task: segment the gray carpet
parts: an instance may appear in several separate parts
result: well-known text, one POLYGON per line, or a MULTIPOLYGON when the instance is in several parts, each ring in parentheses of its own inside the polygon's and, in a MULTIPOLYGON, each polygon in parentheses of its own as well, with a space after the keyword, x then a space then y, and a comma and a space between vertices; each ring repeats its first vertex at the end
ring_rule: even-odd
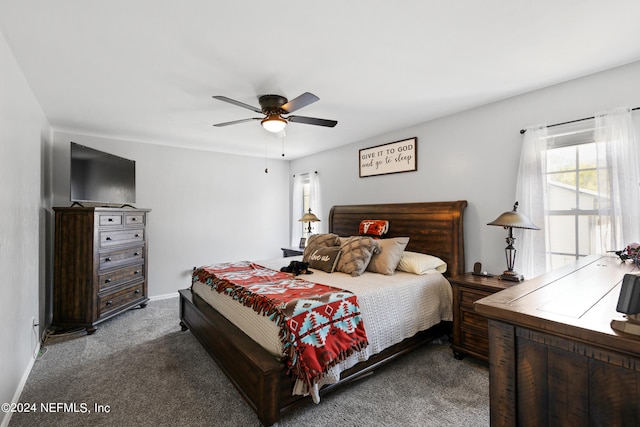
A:
MULTIPOLYGON (((35 403, 36 413, 14 413, 8 426, 260 426, 258 419, 206 352, 191 334, 180 330, 178 302, 177 298, 150 302, 147 308, 129 311, 100 325, 94 335, 79 333, 48 338, 45 344, 46 352, 36 361, 19 400, 24 403, 35 403), (95 405, 101 405, 110 412, 95 413, 95 405), (43 412, 43 406, 50 408, 50 413, 43 412)), ((460 361, 453 358, 446 340, 424 346, 380 369, 370 376, 340 388, 325 396, 319 405, 310 403, 286 414, 280 422, 279 426, 356 426, 369 425, 392 426, 489 426, 488 370, 486 365, 471 358, 460 361)))

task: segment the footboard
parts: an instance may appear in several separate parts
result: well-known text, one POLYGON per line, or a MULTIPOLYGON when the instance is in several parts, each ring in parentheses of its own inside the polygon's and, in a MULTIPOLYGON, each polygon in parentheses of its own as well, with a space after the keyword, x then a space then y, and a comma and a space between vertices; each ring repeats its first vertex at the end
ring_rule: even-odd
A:
MULTIPOLYGON (((281 414, 305 402, 311 402, 311 398, 292 394, 294 379, 286 374, 286 365, 279 361, 189 289, 180 290, 180 309, 181 325, 183 330, 189 329, 217 363, 258 417, 262 424, 266 426, 274 425, 280 418, 281 414)), ((340 383, 324 386, 320 391, 321 396, 337 387, 352 381, 391 361, 425 343, 450 332, 452 322, 443 322, 399 343, 342 372, 340 383)))
POLYGON ((217 363, 253 410, 264 425, 273 425, 280 417, 280 408, 291 404, 296 398, 290 394, 293 387, 292 379, 285 375, 285 366, 254 342, 245 334, 202 300, 199 296, 192 294, 190 290, 180 290, 180 309, 181 323, 183 330, 189 329, 217 363), (282 402, 281 391, 288 388, 291 402, 282 402))

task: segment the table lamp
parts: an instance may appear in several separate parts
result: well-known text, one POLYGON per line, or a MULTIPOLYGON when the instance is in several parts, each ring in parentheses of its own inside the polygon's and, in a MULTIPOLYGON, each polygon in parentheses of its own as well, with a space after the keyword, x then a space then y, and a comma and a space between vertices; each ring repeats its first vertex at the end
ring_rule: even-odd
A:
POLYGON ((515 241, 513 234, 513 228, 529 229, 534 230, 539 230, 539 228, 535 225, 524 215, 518 212, 517 213, 518 202, 516 201, 512 211, 509 211, 502 214, 495 220, 486 225, 501 226, 509 231, 508 237, 506 238, 507 246, 505 250, 507 265, 507 270, 499 277, 504 280, 519 282, 523 281, 524 277, 515 271, 514 268, 515 260, 517 251, 513 245, 515 241))
POLYGON ((312 229, 312 222, 319 222, 320 220, 316 215, 312 213, 310 208, 309 208, 307 213, 304 214, 302 218, 299 219, 300 222, 307 222, 308 224, 308 235, 311 235, 312 229))

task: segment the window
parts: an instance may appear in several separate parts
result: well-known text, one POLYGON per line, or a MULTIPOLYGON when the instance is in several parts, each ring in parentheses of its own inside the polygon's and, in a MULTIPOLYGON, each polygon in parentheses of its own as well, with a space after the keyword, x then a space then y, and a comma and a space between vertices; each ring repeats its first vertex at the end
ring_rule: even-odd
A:
POLYGON ((550 268, 554 269, 582 257, 599 252, 599 222, 600 218, 599 207, 598 177, 607 176, 606 164, 598 166, 597 157, 597 146, 593 136, 593 126, 589 129, 582 129, 566 133, 567 129, 558 129, 565 132, 549 135, 546 154, 546 182, 547 208, 545 212, 546 222, 546 231, 547 263, 550 268))
MULTIPOLYGON (((299 220, 310 208, 312 212, 321 219, 322 209, 320 202, 320 188, 317 172, 311 172, 293 175, 293 184, 291 206, 291 244, 297 247, 302 237, 308 237, 308 223, 304 223, 299 220)), ((316 222, 312 224, 312 232, 319 233, 322 223, 316 222)))
MULTIPOLYGON (((311 183, 310 174, 304 174, 301 176, 302 182, 302 211, 299 217, 303 217, 304 213, 308 212, 310 208, 311 188, 311 183)), ((306 231, 307 223, 299 222, 301 229, 302 236, 307 237, 307 229, 306 231)))

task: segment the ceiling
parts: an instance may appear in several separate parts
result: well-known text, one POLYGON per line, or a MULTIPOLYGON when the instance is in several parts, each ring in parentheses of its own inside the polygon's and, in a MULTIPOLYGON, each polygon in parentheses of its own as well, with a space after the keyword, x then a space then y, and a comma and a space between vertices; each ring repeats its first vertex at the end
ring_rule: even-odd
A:
POLYGON ((53 128, 57 130, 248 155, 280 157, 284 146, 285 158, 292 159, 421 123, 432 119, 603 70, 640 60, 640 3, 636 0, 540 0, 534 1, 488 0, 425 1, 409 0, 335 0, 275 2, 262 1, 162 0, 1 0, 0 5, 0 28, 53 128), (212 99, 212 95, 223 95, 258 107, 257 96, 276 93, 291 99, 309 90, 321 99, 294 114, 337 120, 335 129, 290 122, 284 136, 269 134, 255 121, 217 129, 212 124, 257 116, 251 111, 212 99))

